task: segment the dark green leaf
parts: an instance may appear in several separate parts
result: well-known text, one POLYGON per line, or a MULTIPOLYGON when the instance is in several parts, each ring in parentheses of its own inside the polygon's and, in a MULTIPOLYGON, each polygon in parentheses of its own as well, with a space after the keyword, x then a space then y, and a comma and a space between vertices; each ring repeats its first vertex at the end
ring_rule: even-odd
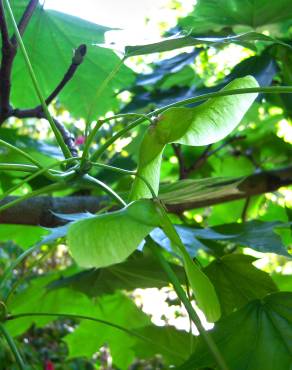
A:
MULTIPOLYGON (((105 344, 109 345, 110 350, 113 358, 113 363, 122 369, 126 369, 133 361, 135 357, 135 353, 132 348, 136 341, 136 337, 130 335, 121 331, 103 324, 86 321, 82 321, 76 330, 64 338, 69 348, 69 358, 84 356, 90 357, 101 347, 105 344)), ((100 319, 106 320, 129 329, 135 329, 146 326, 150 324, 150 319, 141 311, 137 307, 134 302, 123 294, 115 294, 117 295, 107 296, 100 298, 95 306, 94 316, 100 319)))
POLYGON ((192 340, 195 347, 196 341, 196 337, 191 337, 190 334, 184 331, 180 331, 171 326, 159 327, 151 325, 153 326, 147 326, 138 330, 139 333, 153 340, 153 344, 144 342, 138 339, 133 347, 137 358, 148 359, 153 358, 156 354, 161 354, 168 365, 176 365, 181 364, 183 359, 187 358, 190 352, 191 346, 191 342, 192 340))
MULTIPOLYGON (((258 369, 273 370, 277 369, 286 370, 291 370, 292 346, 292 293, 276 293, 268 296, 261 301, 258 300, 251 302, 240 310, 226 317, 216 324, 215 329, 210 332, 225 359, 230 370, 260 370, 258 369)), ((201 337, 190 359, 178 370, 192 370, 204 367, 214 367, 213 360, 201 337)))
MULTIPOLYGON (((138 256, 130 259, 123 263, 106 268, 83 271, 74 275, 54 281, 47 287, 50 289, 55 289, 67 287, 77 290, 91 297, 98 296, 104 294, 109 294, 114 293, 118 289, 131 291, 137 288, 150 288, 152 287, 161 288, 169 284, 168 279, 157 260, 150 256, 138 256)), ((172 264, 173 269, 181 282, 185 284, 185 273, 182 267, 172 264)))
POLYGON ((280 238, 278 234, 275 233, 275 229, 278 227, 286 228, 289 227, 289 224, 275 221, 276 222, 265 222, 254 220, 242 224, 236 223, 221 225, 213 227, 216 232, 227 235, 230 234, 231 237, 230 240, 233 243, 242 245, 256 250, 260 252, 267 253, 274 253, 282 255, 289 256, 289 255, 280 238))
POLYGON ((215 288, 221 305, 222 315, 227 315, 236 309, 240 308, 250 301, 257 298, 262 299, 269 293, 277 291, 277 287, 269 275, 253 266, 252 263, 256 260, 253 256, 234 254, 223 256, 223 257, 214 261, 203 270, 212 282, 215 288))

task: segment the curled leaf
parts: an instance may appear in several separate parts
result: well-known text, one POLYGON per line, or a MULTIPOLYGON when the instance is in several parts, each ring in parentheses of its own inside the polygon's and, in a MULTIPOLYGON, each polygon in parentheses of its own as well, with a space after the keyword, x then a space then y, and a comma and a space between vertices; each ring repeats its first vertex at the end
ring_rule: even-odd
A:
MULTIPOLYGON (((239 123, 255 99, 258 94, 252 93, 247 94, 233 95, 213 98, 194 108, 174 107, 167 110, 158 117, 157 122, 150 126, 145 134, 140 148, 138 164, 138 174, 146 179, 151 185, 156 193, 158 193, 160 173, 160 167, 162 155, 165 145, 169 143, 176 143, 193 146, 209 145, 222 139, 228 135, 239 123)), ((243 89, 258 86, 257 82, 251 75, 231 81, 223 90, 243 89)), ((140 178, 136 178, 134 182, 131 194, 131 200, 137 199, 151 197, 151 193, 145 184, 140 178)))

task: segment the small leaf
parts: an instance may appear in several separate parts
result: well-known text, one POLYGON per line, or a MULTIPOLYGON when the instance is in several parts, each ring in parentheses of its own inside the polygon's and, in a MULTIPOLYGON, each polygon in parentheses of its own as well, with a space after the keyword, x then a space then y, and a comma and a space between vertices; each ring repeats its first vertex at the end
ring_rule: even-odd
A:
POLYGON ((139 244, 155 227, 159 225, 159 220, 153 202, 149 200, 140 200, 129 205, 121 210, 88 218, 72 223, 69 227, 67 239, 70 249, 74 258, 81 267, 93 267, 97 268, 112 265, 124 261, 129 255, 135 251, 139 244))
MULTIPOLYGON (((160 167, 162 155, 165 145, 172 142, 193 146, 207 145, 220 140, 225 137, 237 126, 258 94, 244 94, 242 95, 233 95, 214 98, 194 108, 177 107, 168 109, 159 116, 156 124, 151 125, 146 132, 140 147, 138 166, 138 174, 148 180, 156 193, 158 193, 160 173, 160 167)), ((258 85, 255 79, 251 76, 247 76, 233 81, 222 90, 228 90, 242 88, 257 87, 258 85)), ((140 179, 136 178, 133 187, 131 195, 131 199, 138 199, 152 196, 145 183, 140 179)))
MULTIPOLYGON (((230 370, 257 370, 261 369, 270 370, 291 370, 292 346, 292 293, 281 293, 283 292, 269 295, 261 301, 257 300, 250 303, 238 311, 226 317, 218 322, 210 333, 218 346, 221 353, 225 359, 230 370)), ((202 338, 199 338, 198 344, 189 360, 178 369, 180 370, 190 370, 214 366, 213 360, 202 338)))

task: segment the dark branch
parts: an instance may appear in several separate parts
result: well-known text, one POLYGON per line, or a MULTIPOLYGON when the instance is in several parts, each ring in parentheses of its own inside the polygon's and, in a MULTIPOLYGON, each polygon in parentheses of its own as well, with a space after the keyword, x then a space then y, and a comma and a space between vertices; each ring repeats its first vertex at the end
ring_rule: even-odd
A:
POLYGON ((70 67, 69 68, 61 81, 50 95, 46 100, 46 104, 49 105, 57 96, 69 81, 71 80, 80 64, 82 63, 86 54, 87 50, 87 49, 86 45, 82 44, 75 50, 70 67))
MULTIPOLYGON (((176 213, 180 213, 187 210, 204 207, 239 199, 245 199, 252 196, 274 191, 281 187, 292 184, 292 167, 288 167, 283 169, 257 173, 243 178, 228 180, 223 179, 220 183, 216 182, 213 186, 217 191, 211 192, 212 185, 205 192, 205 197, 201 195, 180 203, 165 194, 161 197, 164 201, 169 211, 176 213), (218 191, 224 189, 228 188, 228 192, 218 191)), ((104 197, 82 196, 73 196, 69 197, 58 198, 48 197, 37 197, 23 202, 18 205, 0 213, 0 223, 4 223, 36 225, 41 225, 49 227, 53 227, 61 224, 60 220, 53 215, 52 211, 58 213, 78 213, 87 211, 92 212, 96 212, 108 203, 108 198, 104 197)), ((0 206, 16 198, 14 197, 9 197, 0 202, 0 206)))
MULTIPOLYGON (((38 0, 30 0, 30 1, 25 10, 18 24, 18 29, 21 36, 23 35, 32 16, 39 2, 38 0)), ((11 39, 11 43, 16 46, 17 44, 17 42, 16 35, 13 35, 11 39)))
MULTIPOLYGON (((0 126, 5 120, 13 115, 12 113, 13 111, 10 103, 11 81, 11 75, 13 64, 17 51, 17 40, 15 35, 12 36, 11 41, 9 38, 8 30, 6 21, 5 16, 3 4, 2 0, 0 2, 0 18, 2 41, 2 57, 0 69, 0 126)), ((18 28, 21 35, 23 35, 26 28, 36 7, 38 3, 38 0, 31 0, 26 8, 22 17, 18 25, 18 28)))
POLYGON ((6 20, 5 13, 3 5, 3 0, 0 0, 0 21, 1 33, 2 43, 2 47, 7 48, 11 47, 10 46, 10 40, 9 35, 8 28, 6 20))
POLYGON ((212 146, 212 144, 208 145, 199 157, 195 160, 193 164, 188 167, 186 166, 184 157, 180 145, 176 144, 172 144, 172 147, 176 156, 178 160, 179 170, 179 179, 186 179, 188 178, 190 173, 197 170, 202 167, 209 157, 213 155, 231 143, 235 141, 237 141, 241 140, 245 138, 244 136, 233 136, 223 142, 220 146, 213 150, 211 150, 212 146))
POLYGON ((179 179, 183 179, 187 178, 187 170, 185 166, 183 154, 181 148, 182 147, 178 144, 172 144, 172 147, 176 157, 177 157, 179 168, 179 179))
MULTIPOLYGON (((203 152, 196 160, 187 170, 187 172, 188 174, 200 168, 212 154, 212 153, 210 150, 212 146, 212 144, 209 144, 205 149, 203 152)), ((214 151, 213 152, 214 154, 214 151)))
MULTIPOLYGON (((80 64, 83 62, 87 50, 86 45, 82 44, 75 51, 72 60, 71 64, 60 82, 46 100, 46 104, 49 105, 57 96, 72 78, 80 64)), ((23 119, 24 118, 46 118, 43 112, 42 106, 39 105, 34 108, 22 110, 20 109, 16 109, 11 112, 11 116, 23 119)), ((72 155, 77 157, 78 153, 76 146, 74 138, 70 132, 61 123, 54 119, 55 123, 72 155)))
MULTIPOLYGON (((65 126, 55 119, 53 119, 55 123, 56 126, 61 134, 63 138, 65 143, 70 151, 73 157, 77 157, 78 155, 78 151, 75 145, 75 139, 73 135, 67 130, 65 126)), ((44 116, 43 118, 45 118, 44 116)))
POLYGON ((9 37, 7 24, 2 0, 0 2, 0 25, 1 29, 2 49, 2 56, 0 70, 0 125, 8 118, 11 110, 10 102, 11 80, 11 73, 13 61, 16 53, 16 49, 10 41, 9 37))

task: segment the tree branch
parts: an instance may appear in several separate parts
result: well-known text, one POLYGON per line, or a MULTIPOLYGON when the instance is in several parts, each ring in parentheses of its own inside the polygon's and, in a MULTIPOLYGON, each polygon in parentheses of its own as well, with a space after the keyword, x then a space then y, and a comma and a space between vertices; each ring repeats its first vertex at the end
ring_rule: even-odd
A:
MULTIPOLYGON (((2 57, 0 69, 0 126, 7 118, 11 117, 13 111, 10 103, 11 81, 11 75, 13 63, 17 52, 17 41, 15 35, 12 36, 11 41, 9 38, 7 24, 2 0, 0 0, 0 21, 2 41, 2 57)), ((38 0, 31 0, 26 8, 22 17, 18 25, 19 30, 21 35, 23 35, 26 28, 36 7, 38 3, 38 0)))
MULTIPOLYGON (((23 36, 23 35, 32 16, 39 2, 38 0, 30 0, 30 1, 25 10, 18 24, 18 29, 21 36, 23 36)), ((17 46, 17 42, 16 35, 13 35, 11 39, 11 43, 16 46, 17 46)))
POLYGON ((179 180, 187 178, 187 170, 184 161, 184 159, 180 144, 173 144, 175 143, 171 144, 176 157, 177 157, 179 168, 179 180))
MULTIPOLYGON (((187 210, 204 207, 239 199, 245 199, 252 196, 274 191, 283 186, 292 185, 292 166, 285 168, 271 171, 261 172, 246 177, 233 179, 223 179, 212 183, 200 193, 194 190, 194 194, 190 194, 189 199, 178 202, 174 194, 168 193, 162 193, 161 198, 165 203, 167 208, 170 212, 179 213, 187 210)), ((15 224, 42 225, 48 227, 53 227, 62 224, 60 220, 51 212, 68 214, 88 211, 94 213, 104 207, 108 202, 108 197, 80 196, 72 196, 60 198, 47 197, 44 196, 31 199, 0 213, 0 223, 7 224, 15 224)), ((0 202, 0 205, 5 204, 17 197, 8 197, 0 202)), ((191 180, 181 180, 182 188, 186 181, 189 185, 191 180)))
POLYGON ((7 24, 2 0, 0 0, 0 25, 1 29, 2 49, 2 56, 0 70, 0 125, 8 118, 11 110, 10 102, 11 80, 11 73, 13 61, 16 53, 16 49, 10 41, 9 36, 7 24))
MULTIPOLYGON (((85 44, 81 44, 75 51, 72 60, 71 64, 60 82, 51 93, 46 100, 46 104, 49 105, 57 96, 72 78, 80 65, 83 61, 87 51, 87 48, 85 44)), ((30 109, 14 109, 9 115, 15 117, 22 119, 27 118, 46 118, 41 105, 35 107, 30 109)), ((78 153, 73 135, 67 130, 65 126, 55 119, 54 121, 63 138, 65 143, 73 156, 77 156, 78 153)))

